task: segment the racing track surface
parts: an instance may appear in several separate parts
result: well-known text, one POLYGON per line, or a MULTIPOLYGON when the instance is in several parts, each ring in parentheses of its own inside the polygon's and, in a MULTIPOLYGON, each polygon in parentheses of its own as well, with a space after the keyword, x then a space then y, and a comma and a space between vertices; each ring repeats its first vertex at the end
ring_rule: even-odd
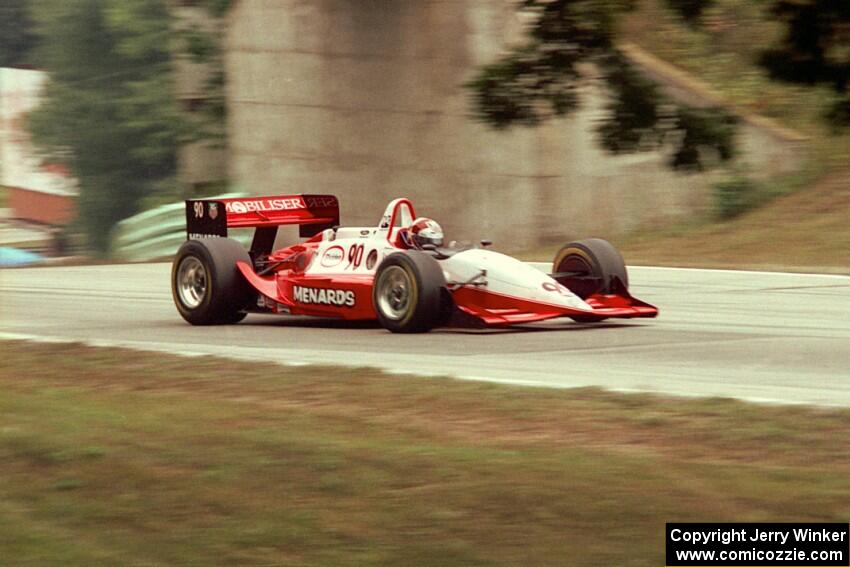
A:
POLYGON ((660 318, 582 325, 567 320, 535 324, 509 330, 438 330, 426 335, 393 335, 374 325, 353 325, 333 321, 252 315, 236 326, 197 328, 184 323, 173 306, 170 294, 168 264, 128 265, 0 270, 0 337, 49 337, 183 353, 211 353, 255 360, 376 366, 394 371, 450 375, 503 382, 564 387, 596 385, 623 391, 656 391, 685 395, 733 396, 752 400, 850 406, 850 277, 631 267, 632 293, 661 307, 660 318))

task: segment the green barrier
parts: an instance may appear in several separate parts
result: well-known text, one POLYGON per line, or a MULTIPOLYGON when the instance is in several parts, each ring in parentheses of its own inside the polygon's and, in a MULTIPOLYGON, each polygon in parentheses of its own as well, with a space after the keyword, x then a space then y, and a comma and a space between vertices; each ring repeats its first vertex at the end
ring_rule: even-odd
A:
MULTIPOLYGON (((171 258, 186 239, 185 203, 174 203, 148 210, 118 222, 112 242, 112 255, 115 259, 137 262, 171 258)), ((231 231, 230 236, 246 246, 250 244, 253 231, 245 229, 231 231)), ((220 199, 246 197, 246 193, 229 193, 209 198, 210 199, 220 199)))

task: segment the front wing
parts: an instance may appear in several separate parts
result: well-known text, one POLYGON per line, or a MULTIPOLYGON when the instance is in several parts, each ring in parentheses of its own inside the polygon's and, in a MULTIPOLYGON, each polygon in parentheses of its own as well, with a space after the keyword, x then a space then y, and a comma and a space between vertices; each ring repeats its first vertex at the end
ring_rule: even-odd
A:
POLYGON ((502 326, 539 321, 561 317, 571 317, 583 321, 598 321, 610 318, 656 317, 659 311, 656 307, 633 297, 624 290, 618 290, 618 294, 597 294, 586 298, 585 302, 593 308, 589 311, 523 299, 480 288, 465 287, 454 291, 454 302, 461 311, 480 320, 489 326, 502 326))

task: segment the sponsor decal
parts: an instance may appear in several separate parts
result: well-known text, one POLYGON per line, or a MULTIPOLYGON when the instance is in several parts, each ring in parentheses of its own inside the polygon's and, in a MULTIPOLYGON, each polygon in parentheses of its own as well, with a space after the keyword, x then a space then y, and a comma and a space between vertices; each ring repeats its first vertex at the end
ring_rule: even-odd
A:
POLYGON ((207 238, 220 238, 220 236, 219 235, 211 234, 193 233, 189 233, 188 235, 188 239, 193 240, 195 240, 207 238))
POLYGON ((374 269, 377 263, 378 257, 378 251, 374 249, 370 251, 367 257, 366 266, 367 269, 370 270, 374 269))
POLYGON ((250 212, 266 212, 290 210, 304 209, 306 206, 303 199, 299 196, 290 198, 268 198, 249 200, 231 201, 226 203, 225 207, 228 213, 242 214, 250 212))
POLYGON ((550 292, 558 293, 562 295, 570 295, 571 293, 566 287, 560 284, 549 282, 544 282, 542 285, 543 289, 550 292))
POLYGON ((217 203, 209 203, 209 207, 208 214, 210 219, 214 220, 217 218, 218 214, 218 208, 217 203))
POLYGON ((349 249, 348 256, 348 264, 345 269, 351 268, 355 269, 359 268, 362 263, 365 246, 362 244, 355 244, 349 249))
POLYGON ((338 206, 338 202, 335 196, 315 196, 307 198, 306 204, 308 208, 319 208, 334 207, 338 206))
POLYGON ((360 236, 362 237, 366 237, 370 235, 371 231, 367 229, 365 229, 360 231, 360 236))
POLYGON ((294 298, 296 302, 304 304, 316 304, 350 308, 355 306, 355 292, 348 290, 343 290, 319 288, 313 288, 298 286, 293 287, 294 298))
POLYGON ((340 246, 332 246, 326 250, 322 258, 321 263, 322 266, 328 268, 333 267, 341 263, 345 256, 344 249, 340 246))

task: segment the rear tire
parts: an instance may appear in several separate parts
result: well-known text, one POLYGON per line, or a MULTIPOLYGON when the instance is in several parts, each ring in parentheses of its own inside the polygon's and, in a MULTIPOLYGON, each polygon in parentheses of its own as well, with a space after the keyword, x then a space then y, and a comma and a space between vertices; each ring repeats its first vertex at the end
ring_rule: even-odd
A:
POLYGON ((445 323, 447 319, 447 307, 445 299, 446 282, 442 269, 435 259, 419 251, 405 251, 391 254, 381 264, 376 272, 373 289, 373 302, 378 320, 383 327, 395 333, 413 333, 426 332, 445 323))
MULTIPOLYGON (((554 278, 583 300, 595 294, 610 294, 628 290, 628 274, 623 258, 617 249, 606 240, 593 238, 572 242, 561 248, 554 258, 552 270, 554 274, 569 272, 573 274, 554 278)), ((577 322, 597 322, 605 319, 577 316, 570 317, 577 322)))
POLYGON ((189 240, 180 247, 173 262, 171 279, 173 300, 178 311, 185 320, 194 325, 235 324, 246 317, 244 310, 251 302, 255 295, 237 268, 236 263, 241 260, 251 265, 250 257, 245 249, 237 241, 225 238, 211 238, 200 240, 189 240))

